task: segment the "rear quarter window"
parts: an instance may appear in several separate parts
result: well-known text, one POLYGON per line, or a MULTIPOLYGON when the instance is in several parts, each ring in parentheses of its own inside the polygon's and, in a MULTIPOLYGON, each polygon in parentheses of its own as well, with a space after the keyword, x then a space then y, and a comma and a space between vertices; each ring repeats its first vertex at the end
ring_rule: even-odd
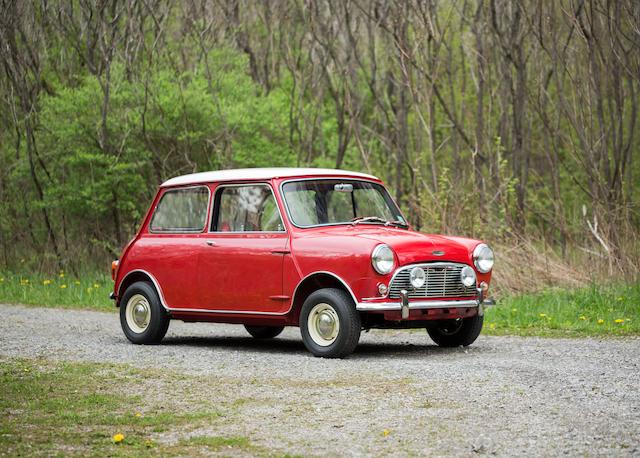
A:
POLYGON ((209 198, 209 189, 204 186, 201 186, 192 188, 169 190, 164 193, 154 212, 150 225, 150 232, 200 232, 204 230, 206 222, 209 198))

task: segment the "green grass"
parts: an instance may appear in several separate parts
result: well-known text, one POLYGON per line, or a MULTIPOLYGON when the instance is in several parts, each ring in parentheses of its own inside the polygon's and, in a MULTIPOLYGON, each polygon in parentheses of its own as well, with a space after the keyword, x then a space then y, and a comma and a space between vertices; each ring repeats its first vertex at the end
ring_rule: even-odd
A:
POLYGON ((526 294, 504 298, 499 301, 497 306, 488 309, 485 316, 483 333, 498 335, 511 334, 529 336, 565 336, 569 337, 592 336, 619 336, 640 335, 640 283, 626 285, 594 286, 573 290, 553 289, 533 294, 526 294))
POLYGON ((87 275, 82 278, 75 278, 64 272, 53 275, 33 274, 23 274, 4 272, 0 272, 0 303, 11 303, 49 307, 80 308, 108 311, 115 311, 116 309, 109 297, 113 287, 113 283, 110 276, 103 274, 93 274, 87 275))
POLYGON ((206 380, 174 375, 165 371, 137 370, 124 365, 95 364, 0 358, 0 455, 19 456, 48 456, 63 455, 92 456, 207 456, 213 451, 227 451, 242 450, 258 456, 276 456, 280 455, 250 443, 249 438, 241 436, 210 436, 198 434, 202 429, 224 430, 236 413, 232 405, 222 400, 211 399, 210 392, 215 389, 206 380), (204 384, 202 393, 186 402, 183 389, 204 384), (115 440, 120 433, 123 437, 119 443, 115 440))
MULTIPOLYGON (((584 336, 612 336, 640 335, 640 283, 627 285, 593 286, 574 290, 552 289, 541 292, 500 298, 497 306, 488 309, 485 316, 484 333, 493 335, 584 336)), ((95 274, 80 278, 73 278, 62 272, 56 275, 0 273, 0 303, 13 303, 48 307, 81 308, 115 312, 116 308, 108 297, 112 289, 112 280, 108 275, 95 274)))

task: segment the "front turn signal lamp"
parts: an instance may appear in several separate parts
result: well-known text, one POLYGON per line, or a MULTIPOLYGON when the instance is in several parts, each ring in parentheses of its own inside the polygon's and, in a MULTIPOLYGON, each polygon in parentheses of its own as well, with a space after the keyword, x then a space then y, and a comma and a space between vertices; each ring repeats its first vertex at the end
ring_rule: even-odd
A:
POLYGON ((115 281, 117 270, 119 264, 119 260, 113 260, 111 264, 111 276, 113 281, 115 281))

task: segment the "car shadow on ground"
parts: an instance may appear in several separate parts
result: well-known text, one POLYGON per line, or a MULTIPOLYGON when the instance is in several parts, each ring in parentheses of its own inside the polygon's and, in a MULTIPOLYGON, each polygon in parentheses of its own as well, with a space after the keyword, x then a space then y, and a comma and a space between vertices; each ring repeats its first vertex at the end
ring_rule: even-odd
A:
MULTIPOLYGON (((282 338, 278 338, 266 340, 260 340, 249 337, 227 336, 171 336, 164 339, 160 345, 164 346, 223 349, 246 352, 270 353, 310 355, 301 340, 282 338)), ((361 357, 414 356, 446 355, 453 354, 478 353, 483 351, 481 347, 467 347, 445 348, 439 347, 425 339, 425 345, 417 345, 412 343, 366 342, 360 343, 350 358, 357 359, 361 357)))

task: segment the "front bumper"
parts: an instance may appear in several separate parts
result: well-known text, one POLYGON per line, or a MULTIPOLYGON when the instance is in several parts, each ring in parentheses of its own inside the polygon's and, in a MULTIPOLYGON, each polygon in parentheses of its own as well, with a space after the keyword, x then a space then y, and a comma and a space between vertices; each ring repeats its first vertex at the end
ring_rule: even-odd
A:
POLYGON ((409 314, 409 310, 426 309, 457 308, 467 308, 478 307, 478 314, 482 315, 486 307, 496 304, 494 300, 481 298, 466 300, 417 300, 409 301, 406 295, 399 301, 373 302, 359 302, 356 306, 357 311, 365 312, 402 311, 402 318, 406 319, 409 314))

